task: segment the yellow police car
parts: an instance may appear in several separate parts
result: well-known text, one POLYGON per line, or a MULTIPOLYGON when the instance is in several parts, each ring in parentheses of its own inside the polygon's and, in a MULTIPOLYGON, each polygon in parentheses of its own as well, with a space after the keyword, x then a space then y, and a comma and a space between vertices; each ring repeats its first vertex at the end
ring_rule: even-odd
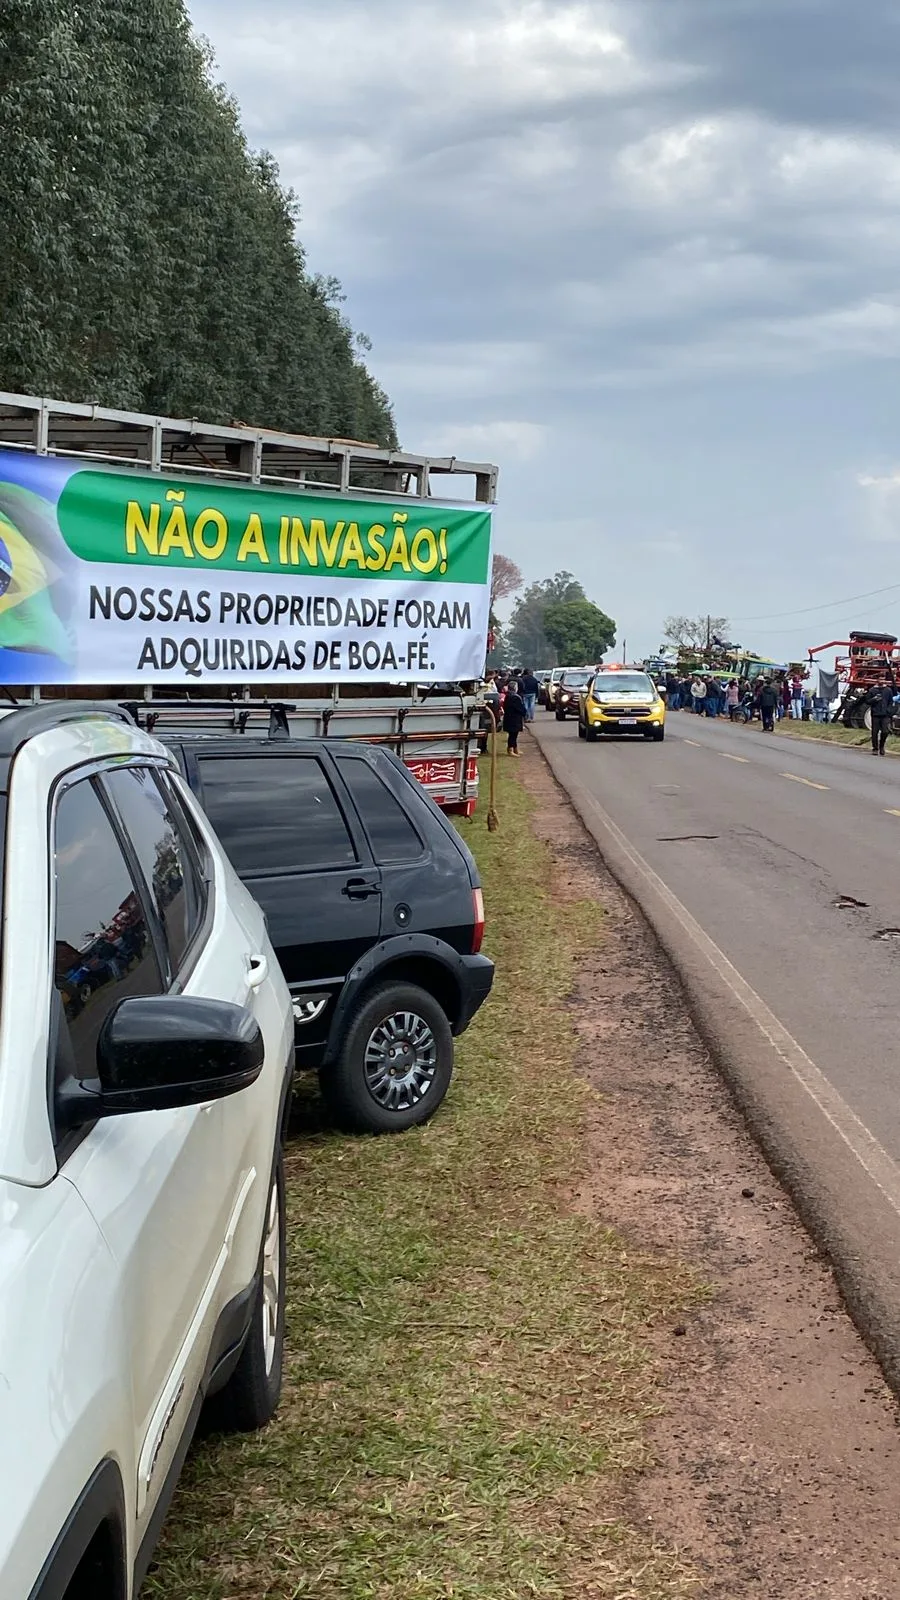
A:
POLYGON ((592 676, 579 697, 578 724, 579 737, 593 742, 602 736, 639 736, 659 742, 665 738, 666 705, 649 675, 642 671, 627 668, 603 667, 592 676))

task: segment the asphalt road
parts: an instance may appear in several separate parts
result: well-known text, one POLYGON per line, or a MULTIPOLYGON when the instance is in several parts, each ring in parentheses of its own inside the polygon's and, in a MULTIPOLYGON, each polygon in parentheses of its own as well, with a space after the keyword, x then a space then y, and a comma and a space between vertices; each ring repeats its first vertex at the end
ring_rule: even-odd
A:
POLYGON ((738 1096, 753 1115, 764 1142, 842 1270, 848 1294, 900 1387, 900 761, 784 736, 679 712, 670 715, 664 744, 626 740, 589 744, 578 740, 575 721, 559 723, 539 709, 534 734, 612 867, 652 921, 695 1003, 695 1013, 714 1051, 730 1065, 738 1096))

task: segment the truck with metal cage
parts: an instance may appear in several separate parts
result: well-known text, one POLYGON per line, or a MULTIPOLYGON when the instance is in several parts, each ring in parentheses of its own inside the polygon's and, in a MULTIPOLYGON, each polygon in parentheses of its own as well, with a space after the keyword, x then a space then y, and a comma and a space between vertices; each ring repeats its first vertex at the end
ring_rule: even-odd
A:
POLYGON ((149 730, 249 734, 275 729, 295 737, 347 737, 385 744, 395 751, 439 805, 471 815, 478 793, 478 752, 485 705, 480 691, 489 613, 491 511, 496 498, 497 467, 452 456, 435 457, 341 439, 143 414, 0 392, 0 691, 17 702, 53 696, 117 699, 149 730))

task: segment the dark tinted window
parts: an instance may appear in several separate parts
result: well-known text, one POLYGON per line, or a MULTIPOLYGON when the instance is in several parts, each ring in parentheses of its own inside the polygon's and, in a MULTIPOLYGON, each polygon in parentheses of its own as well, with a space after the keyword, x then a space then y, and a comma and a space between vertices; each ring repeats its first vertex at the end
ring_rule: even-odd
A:
POLYGON ((203 805, 238 874, 272 873, 352 863, 357 859, 347 825, 321 764, 314 756, 224 757, 201 758, 199 763, 203 805))
POLYGON ((408 860, 422 854, 424 845, 402 807, 380 777, 363 757, 339 756, 338 764, 358 806, 377 861, 387 863, 408 860))
POLYGON ((125 997, 161 993, 162 983, 143 909, 113 827, 93 785, 84 780, 62 794, 57 811, 54 844, 56 890, 55 937, 55 985, 61 996, 70 1048, 57 1056, 77 1077, 96 1077, 96 1043, 103 1023, 110 1010, 125 997))
POLYGON ((161 792, 152 769, 148 767, 129 767, 107 772, 104 779, 122 820, 129 842, 137 857, 164 930, 172 973, 176 973, 202 918, 204 888, 171 806, 161 792))

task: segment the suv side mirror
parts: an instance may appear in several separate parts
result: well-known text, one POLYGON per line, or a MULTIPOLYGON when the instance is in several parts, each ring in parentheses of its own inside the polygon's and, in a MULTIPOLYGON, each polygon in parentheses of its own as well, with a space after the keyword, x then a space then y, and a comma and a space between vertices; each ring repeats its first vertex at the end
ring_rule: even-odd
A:
POLYGON ((264 1043, 257 1021, 245 1007, 218 1000, 182 995, 164 995, 123 999, 107 1016, 97 1042, 97 1079, 86 1081, 71 1080, 61 1085, 57 1099, 57 1121, 70 1129, 102 1117, 200 1104, 237 1093, 255 1083, 263 1067, 264 1043))

